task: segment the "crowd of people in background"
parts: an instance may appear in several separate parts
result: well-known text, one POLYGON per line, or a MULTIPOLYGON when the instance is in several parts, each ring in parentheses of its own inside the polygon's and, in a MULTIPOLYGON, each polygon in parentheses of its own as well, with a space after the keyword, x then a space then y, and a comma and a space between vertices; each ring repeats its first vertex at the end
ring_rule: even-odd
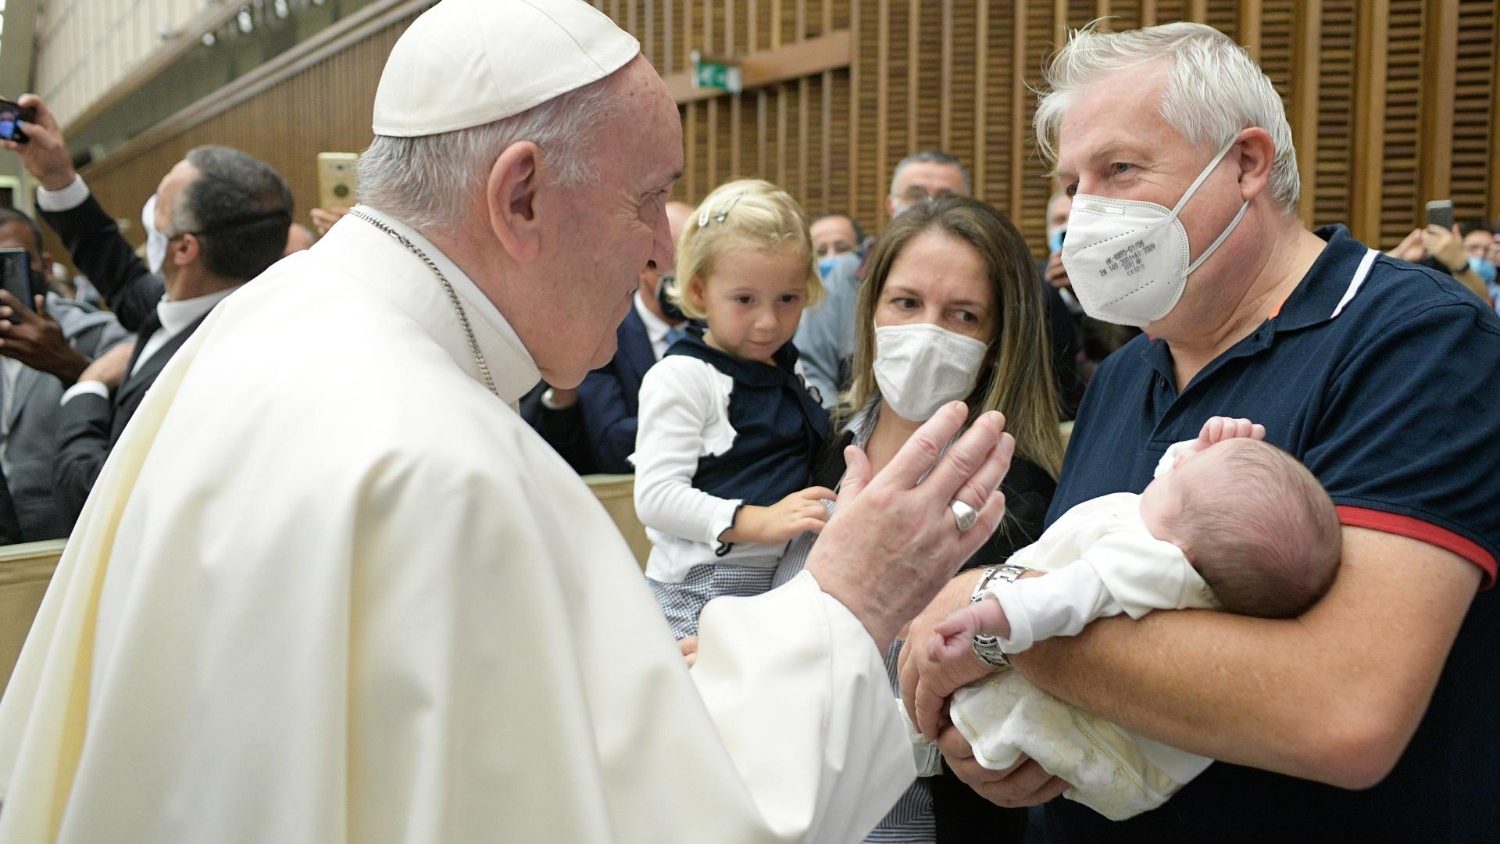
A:
POLYGON ((246 152, 223 146, 195 147, 163 177, 155 193, 144 201, 141 218, 147 241, 137 250, 124 238, 113 214, 101 207, 74 168, 63 135, 45 103, 33 94, 20 99, 36 111, 35 122, 27 124, 28 143, 4 142, 38 183, 36 202, 42 220, 62 242, 79 277, 49 290, 53 258, 43 250, 38 223, 13 208, 2 212, 9 245, 23 246, 30 257, 32 302, 23 302, 9 292, 0 292, 0 304, 9 323, 0 322, 0 353, 3 357, 6 424, 0 428, 0 465, 5 482, 0 499, 0 541, 19 542, 67 537, 114 445, 161 370, 218 303, 287 254, 312 245, 309 229, 293 221, 293 196, 278 173, 246 152))
MULTIPOLYGON (((0 465, 7 483, 0 491, 0 539, 9 543, 66 537, 105 458, 145 387, 216 302, 284 255, 311 247, 317 238, 307 225, 291 221, 293 205, 278 177, 247 154, 226 147, 196 150, 167 176, 143 209, 144 249, 134 250, 71 167, 62 135, 42 101, 31 95, 25 103, 39 109, 31 145, 9 144, 37 180, 40 217, 63 241, 76 276, 43 251, 39 224, 20 211, 5 208, 0 224, 0 246, 23 246, 30 256, 41 304, 24 305, 0 290, 0 361, 6 374, 0 465), (171 203, 193 181, 192 200, 210 208, 185 213, 186 223, 175 223, 171 203), (184 262, 167 261, 166 245, 193 247, 184 262), (185 272, 174 291, 166 288, 181 266, 185 272)), ((692 324, 673 300, 673 267, 651 267, 642 273, 634 307, 620 327, 617 357, 575 389, 558 389, 541 382, 521 402, 522 415, 581 474, 632 474, 640 387, 647 371, 692 324)), ((846 211, 808 216, 806 226, 823 301, 803 313, 795 334, 800 376, 826 410, 846 413, 857 334, 853 315, 876 239, 846 211)), ((1061 259, 1071 204, 1069 193, 1057 189, 1046 204, 1046 254, 1036 256, 1034 276, 1043 297, 1051 378, 1056 382, 1060 420, 1071 420, 1094 369, 1140 330, 1090 317, 1078 302, 1061 259)), ((1499 310, 1500 218, 1475 217, 1451 228, 1420 227, 1386 253, 1451 275, 1499 310)), ((941 151, 924 149, 899 161, 883 204, 891 218, 920 203, 970 194, 970 176, 960 160, 941 151)), ((686 232, 692 210, 689 202, 668 203, 674 239, 686 232)), ((315 208, 308 215, 320 234, 336 223, 347 208, 315 208)))

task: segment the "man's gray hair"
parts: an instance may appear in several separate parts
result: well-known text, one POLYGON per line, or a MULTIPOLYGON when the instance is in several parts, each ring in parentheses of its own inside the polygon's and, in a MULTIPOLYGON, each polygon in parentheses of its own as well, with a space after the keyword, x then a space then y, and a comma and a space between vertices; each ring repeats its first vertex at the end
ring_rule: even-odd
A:
POLYGON ((1047 90, 1040 99, 1034 119, 1040 152, 1047 161, 1056 162, 1058 138, 1063 117, 1084 90, 1107 76, 1164 58, 1173 61, 1160 107, 1161 116, 1189 141, 1201 147, 1219 149, 1244 128, 1260 127, 1269 133, 1275 152, 1269 184, 1272 198, 1288 213, 1295 213, 1300 190, 1300 178, 1284 105, 1267 76, 1238 44, 1222 33, 1204 24, 1178 22, 1118 33, 1099 32, 1096 20, 1075 33, 1045 72, 1047 90))
POLYGON ((972 181, 970 172, 959 159, 948 153, 936 150, 922 150, 911 154, 899 161, 893 171, 890 191, 890 195, 895 196, 901 173, 908 165, 919 163, 930 163, 955 167, 960 173, 966 195, 972 195, 972 181))
POLYGON ((589 183, 597 177, 593 163, 601 128, 615 112, 621 100, 611 83, 612 75, 539 104, 524 112, 476 127, 418 137, 377 136, 359 159, 358 200, 393 215, 419 229, 450 229, 456 227, 468 211, 474 196, 485 188, 490 170, 501 153, 514 143, 530 141, 540 148, 543 161, 552 169, 559 184, 573 186, 589 183))

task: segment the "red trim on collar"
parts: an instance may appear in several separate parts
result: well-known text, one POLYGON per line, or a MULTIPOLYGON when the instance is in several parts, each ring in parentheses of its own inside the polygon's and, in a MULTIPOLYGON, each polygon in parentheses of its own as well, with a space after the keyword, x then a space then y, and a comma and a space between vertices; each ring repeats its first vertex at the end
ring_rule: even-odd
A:
POLYGON ((1377 510, 1350 506, 1338 505, 1336 509, 1341 525, 1366 528, 1395 534, 1422 541, 1451 552, 1478 566, 1483 574, 1480 590, 1487 590, 1495 585, 1497 577, 1497 562, 1494 556, 1475 543, 1451 531, 1416 518, 1377 510))

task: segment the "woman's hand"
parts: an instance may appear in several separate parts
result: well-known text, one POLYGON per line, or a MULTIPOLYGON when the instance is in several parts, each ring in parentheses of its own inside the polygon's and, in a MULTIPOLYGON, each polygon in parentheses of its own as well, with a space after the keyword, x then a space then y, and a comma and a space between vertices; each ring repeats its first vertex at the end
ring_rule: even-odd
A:
POLYGON ((851 445, 845 452, 847 468, 839 496, 839 506, 810 553, 806 568, 824 591, 847 607, 870 633, 880 651, 885 651, 900 627, 913 617, 993 533, 1004 514, 1004 495, 997 489, 1009 467, 1015 440, 1003 431, 1004 417, 994 411, 983 414, 954 441, 969 412, 963 402, 951 402, 913 433, 879 474, 873 477, 868 459, 860 449, 851 445), (978 513, 970 526, 960 529, 951 505, 957 499, 978 513))

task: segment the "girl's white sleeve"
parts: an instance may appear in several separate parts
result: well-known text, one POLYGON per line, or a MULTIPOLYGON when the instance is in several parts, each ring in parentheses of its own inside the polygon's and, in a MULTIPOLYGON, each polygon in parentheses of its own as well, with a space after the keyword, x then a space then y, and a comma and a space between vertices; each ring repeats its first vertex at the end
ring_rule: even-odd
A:
POLYGON ((636 468, 634 501, 638 517, 645 526, 692 541, 716 545, 721 534, 730 527, 743 500, 717 498, 691 486, 700 456, 723 454, 733 445, 735 433, 728 421, 728 403, 733 381, 706 362, 683 356, 668 356, 649 369, 642 383, 639 399, 636 451, 630 458, 636 468))

